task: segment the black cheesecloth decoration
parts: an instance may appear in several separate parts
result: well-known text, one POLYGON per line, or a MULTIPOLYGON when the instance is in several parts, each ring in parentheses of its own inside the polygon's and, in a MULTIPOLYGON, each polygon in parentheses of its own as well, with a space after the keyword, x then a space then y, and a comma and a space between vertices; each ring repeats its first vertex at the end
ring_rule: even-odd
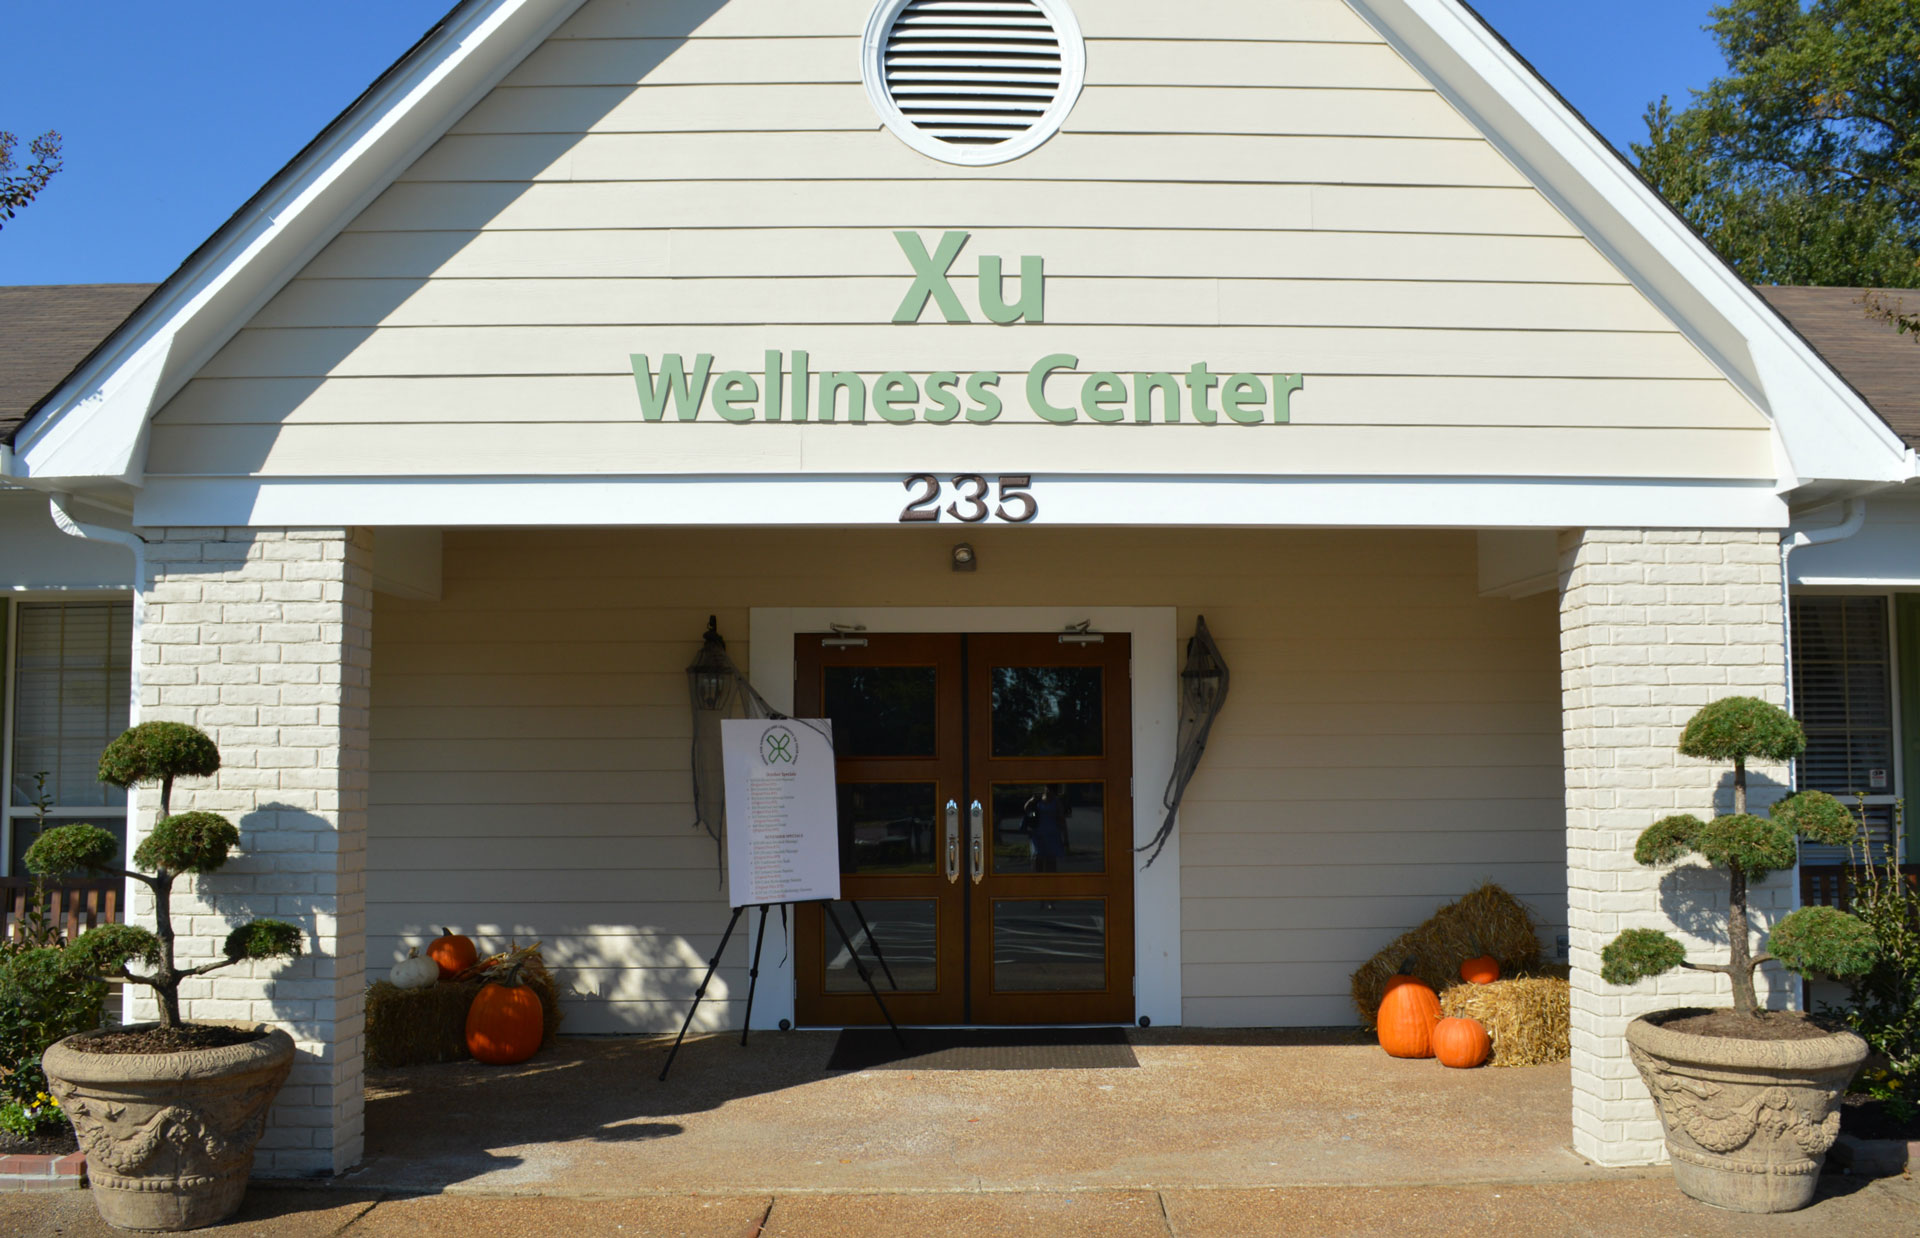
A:
POLYGON ((1227 699, 1230 674, 1202 615, 1187 646, 1186 662, 1182 670, 1178 748, 1174 768, 1162 800, 1167 813, 1155 837, 1136 850, 1153 852, 1143 867, 1150 867, 1160 854, 1174 830, 1179 807, 1187 787, 1202 758, 1212 726, 1227 699))
POLYGON ((726 810, 721 721, 727 717, 758 718, 797 721, 819 732, 820 728, 808 720, 794 719, 772 707, 732 662, 714 616, 710 615, 701 650, 687 670, 693 724, 691 758, 695 828, 704 829, 716 843, 718 865, 724 874, 724 833, 726 810))

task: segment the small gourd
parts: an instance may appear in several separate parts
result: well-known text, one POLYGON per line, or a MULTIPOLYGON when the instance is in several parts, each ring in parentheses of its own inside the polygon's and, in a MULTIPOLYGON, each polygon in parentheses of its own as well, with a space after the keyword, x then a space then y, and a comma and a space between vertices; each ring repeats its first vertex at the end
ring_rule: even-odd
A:
POLYGON ((1491 1048, 1489 1035, 1482 1024, 1473 1019, 1454 1017, 1440 1020, 1435 1026, 1431 1040, 1435 1055, 1444 1066, 1455 1068, 1471 1068, 1479 1066, 1487 1060, 1491 1048))
POLYGON ((477 948, 468 936, 453 933, 451 929, 443 929, 443 935, 432 942, 428 948, 428 957, 438 965, 440 978, 451 979, 477 964, 478 960, 477 948))
POLYGON ((431 958, 421 957, 416 949, 410 949, 408 957, 395 965, 390 971, 389 980, 397 988, 404 990, 420 989, 432 986, 440 979, 440 965, 431 958))
POLYGON ((1377 1016, 1379 1043, 1390 1056, 1402 1058, 1427 1058, 1433 1056, 1432 1032, 1440 1017, 1440 1005, 1433 989, 1413 976, 1402 974, 1389 979, 1377 1016))
POLYGON ((1460 975, 1463 981, 1476 984, 1490 984, 1500 979, 1500 965, 1498 960, 1490 955, 1483 955, 1465 961, 1461 964, 1460 975))

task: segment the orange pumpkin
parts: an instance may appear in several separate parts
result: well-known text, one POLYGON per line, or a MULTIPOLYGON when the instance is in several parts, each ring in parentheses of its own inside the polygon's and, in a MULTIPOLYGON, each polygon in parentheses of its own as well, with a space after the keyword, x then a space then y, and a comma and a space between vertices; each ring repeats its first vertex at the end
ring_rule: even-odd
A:
POLYGON ((1488 984, 1500 979, 1500 966, 1497 959, 1489 955, 1484 955, 1464 961, 1460 966, 1460 975, 1463 981, 1478 984, 1488 984))
POLYGON ((491 1064, 512 1064, 528 1060, 540 1047, 544 1032, 544 1018, 541 1000, 533 988, 516 984, 488 983, 481 988, 469 1010, 465 1033, 468 1050, 476 1060, 491 1064))
POLYGON ((473 941, 467 936, 455 934, 449 929, 443 929, 443 934, 429 945, 427 955, 439 965, 441 979, 450 979, 478 963, 477 950, 473 941))
POLYGON ((1415 977, 1401 974, 1389 980, 1377 1016, 1379 1043, 1389 1055, 1400 1058, 1432 1058, 1432 1032, 1440 1017, 1440 1005, 1433 989, 1415 977))
POLYGON ((1435 1055, 1444 1066, 1456 1068, 1471 1068, 1479 1066, 1487 1060, 1491 1048, 1489 1035, 1482 1024, 1472 1019, 1455 1017, 1440 1020, 1435 1026, 1432 1035, 1432 1044, 1435 1055))

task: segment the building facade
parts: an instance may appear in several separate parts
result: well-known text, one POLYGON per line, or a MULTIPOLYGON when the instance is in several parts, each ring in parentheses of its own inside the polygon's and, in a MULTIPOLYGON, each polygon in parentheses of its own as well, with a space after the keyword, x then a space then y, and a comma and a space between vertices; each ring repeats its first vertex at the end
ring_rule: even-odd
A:
MULTIPOLYGON (((1673 752, 1684 719, 1719 695, 1789 696, 1785 538, 1914 476, 1908 446, 1765 301, 1743 285, 1497 37, 1454 0, 1248 0, 1183 11, 1138 0, 476 0, 459 6, 93 353, 14 433, 4 478, 83 540, 118 543, 136 714, 199 724, 221 743, 226 767, 180 799, 239 821, 247 854, 194 889, 193 948, 208 953, 241 914, 291 917, 312 933, 308 958, 190 989, 191 1015, 279 1022, 304 1052, 262 1150, 271 1173, 335 1173, 359 1158, 363 986, 442 927, 547 945, 579 1032, 673 1028, 728 917, 714 840, 694 826, 687 675, 709 616, 771 706, 836 720, 845 885, 905 1014, 921 1022, 1350 1023, 1347 974, 1433 907, 1491 878, 1524 900, 1574 978, 1574 1145, 1607 1164, 1660 1158, 1659 1128, 1620 1039, 1630 1016, 1714 990, 1691 973, 1616 991, 1598 980, 1598 950, 1621 926, 1671 927, 1714 949, 1693 908, 1712 886, 1634 867, 1631 839, 1658 814, 1713 808, 1714 774, 1673 752), (1176 751, 1181 650, 1203 615, 1232 671, 1232 690, 1165 852, 1146 866, 1176 751)), ((810 912, 760 982, 755 1024, 866 1019, 846 957, 810 912)), ((717 1028, 740 1018, 746 943, 735 939, 703 1018, 717 1028)), ((1755 894, 1763 915, 1794 905, 1786 875, 1755 894)))

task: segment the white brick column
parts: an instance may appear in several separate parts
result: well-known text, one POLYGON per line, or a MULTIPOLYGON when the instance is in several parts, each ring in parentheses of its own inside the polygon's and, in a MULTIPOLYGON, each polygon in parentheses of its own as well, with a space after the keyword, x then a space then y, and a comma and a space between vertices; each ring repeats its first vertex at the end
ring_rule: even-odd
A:
MULTIPOLYGON (((175 788, 173 809, 219 811, 240 827, 240 851, 222 871, 177 882, 173 911, 183 963, 216 957, 231 926, 247 918, 271 915, 305 930, 307 955, 295 962, 240 964, 183 986, 183 1014, 190 1019, 262 1021, 278 1025, 294 1036, 300 1054, 271 1114, 255 1165, 261 1176, 313 1176, 343 1172, 359 1160, 362 1148, 364 889, 371 666, 371 533, 361 530, 146 529, 145 621, 141 651, 140 719, 184 721, 207 731, 221 747, 222 770, 211 780, 187 780, 175 788)), ((139 829, 151 822, 159 797, 148 790, 139 799, 139 829)), ((151 924, 152 898, 135 886, 134 917, 151 924)), ((134 1017, 151 1017, 152 1003, 137 989, 134 1017)))
MULTIPOLYGON (((1627 1054, 1623 1030, 1632 1017, 1669 1006, 1731 1004, 1729 984, 1722 976, 1682 971, 1622 989, 1605 984, 1599 977, 1600 951, 1624 927, 1650 927, 1676 933, 1695 960, 1725 961, 1726 881, 1714 871, 1687 867, 1667 872, 1641 868, 1631 854, 1638 833, 1661 816, 1682 811, 1702 816, 1731 809, 1730 769, 1677 754, 1683 724, 1701 705, 1726 696, 1746 694, 1784 705, 1783 623, 1778 533, 1766 532, 1661 532, 1589 530, 1564 536, 1561 545, 1561 627, 1572 998, 1573 1125, 1575 1150, 1602 1165, 1642 1164, 1666 1159, 1658 1118, 1627 1054)), ((1778 874, 1749 893, 1758 928, 1791 907, 1790 875, 1778 874)), ((1783 792, 1785 767, 1751 768, 1755 812, 1783 792)), ((1779 1007, 1791 1000, 1792 986, 1770 967, 1757 981, 1763 1002, 1779 1007)))

